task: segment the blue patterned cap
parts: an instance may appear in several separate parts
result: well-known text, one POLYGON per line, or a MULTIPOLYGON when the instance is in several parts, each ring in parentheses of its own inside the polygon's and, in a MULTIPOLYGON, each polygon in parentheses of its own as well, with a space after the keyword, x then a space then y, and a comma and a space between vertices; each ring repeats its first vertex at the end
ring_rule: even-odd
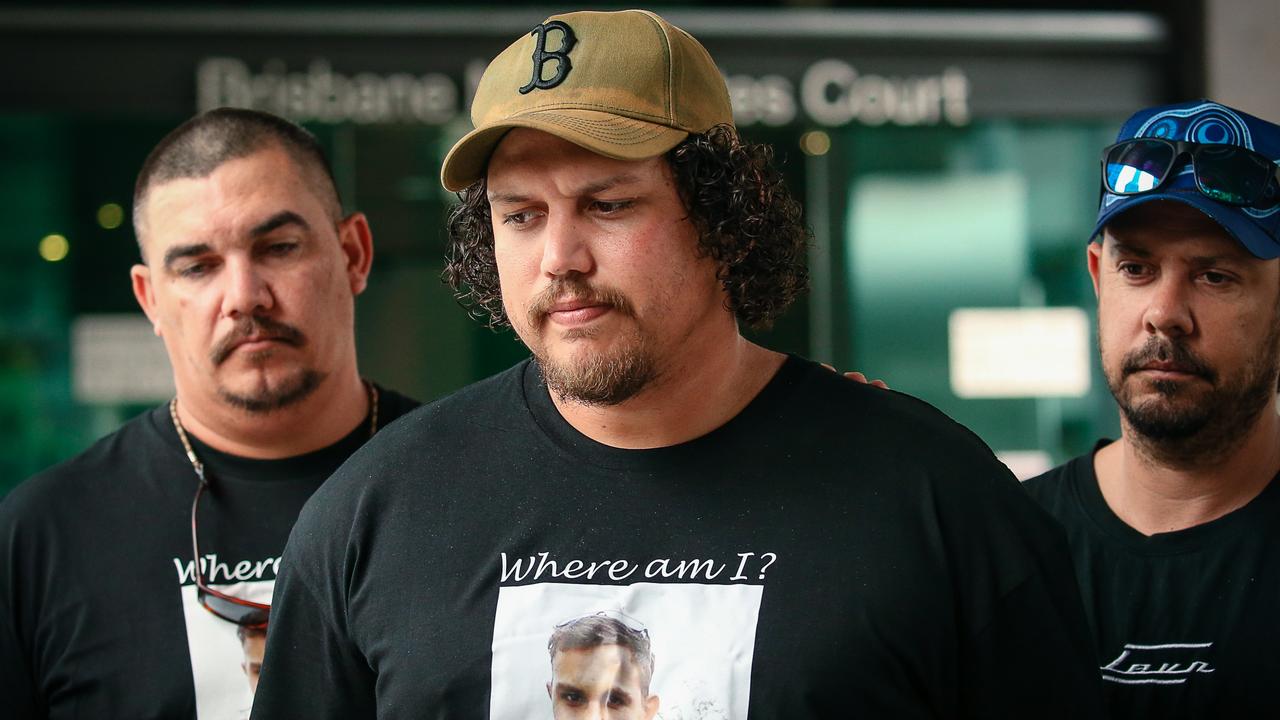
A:
MULTIPOLYGON (((1280 162, 1280 126, 1208 100, 1147 108, 1134 114, 1121 128, 1116 143, 1143 136, 1202 143, 1224 143, 1248 148, 1276 162, 1280 162)), ((1254 255, 1262 259, 1280 258, 1280 206, 1262 210, 1220 203, 1197 191, 1189 157, 1185 162, 1178 175, 1153 192, 1120 196, 1104 191, 1092 237, 1096 237, 1110 220, 1120 213, 1143 203, 1159 199, 1179 201, 1196 208, 1212 218, 1254 255)))

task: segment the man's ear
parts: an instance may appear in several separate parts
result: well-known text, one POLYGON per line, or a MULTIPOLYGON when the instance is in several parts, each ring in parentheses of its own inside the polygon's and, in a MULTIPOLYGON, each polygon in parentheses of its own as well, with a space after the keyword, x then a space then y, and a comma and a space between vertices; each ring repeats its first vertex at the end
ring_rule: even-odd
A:
POLYGON ((356 212, 339 222, 338 227, 339 239, 346 262, 346 269, 353 295, 360 295, 367 286, 367 278, 370 271, 373 258, 373 248, 371 231, 366 216, 362 213, 356 212))
POLYGON ((660 702, 658 695, 649 695, 644 701, 644 711, 646 720, 652 720, 656 715, 659 709, 660 702))
POLYGON ((1096 299, 1099 293, 1100 270, 1101 262, 1101 255, 1103 251, 1103 245, 1102 241, 1089 242, 1086 252, 1088 270, 1092 281, 1096 299))
POLYGON ((130 271, 132 288, 136 300, 153 327, 153 331, 156 336, 161 336, 162 332, 156 310, 154 288, 152 284, 150 268, 144 264, 134 264, 130 271))

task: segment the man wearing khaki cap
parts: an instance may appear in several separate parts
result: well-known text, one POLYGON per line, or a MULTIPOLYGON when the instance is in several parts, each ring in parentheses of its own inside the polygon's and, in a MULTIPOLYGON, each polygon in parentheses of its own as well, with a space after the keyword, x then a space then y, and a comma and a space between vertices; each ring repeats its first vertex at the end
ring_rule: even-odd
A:
MULTIPOLYGON (((810 361, 773 352, 743 339, 738 326, 768 324, 803 288, 806 233, 765 149, 738 140, 722 75, 697 41, 650 12, 559 14, 540 24, 489 64, 471 110, 476 128, 448 154, 441 178, 462 200, 451 219, 450 279, 480 317, 513 327, 534 357, 416 413, 378 435, 322 488, 302 514, 285 554, 254 717, 546 717, 546 627, 605 608, 620 617, 645 618, 633 631, 650 638, 663 717, 1098 717, 1099 682, 1064 538, 978 439, 920 400, 846 381, 810 361)), ((626 698, 565 697, 604 716, 623 714, 626 698)), ((626 668, 593 665, 592 687, 613 686, 604 675, 626 668)))

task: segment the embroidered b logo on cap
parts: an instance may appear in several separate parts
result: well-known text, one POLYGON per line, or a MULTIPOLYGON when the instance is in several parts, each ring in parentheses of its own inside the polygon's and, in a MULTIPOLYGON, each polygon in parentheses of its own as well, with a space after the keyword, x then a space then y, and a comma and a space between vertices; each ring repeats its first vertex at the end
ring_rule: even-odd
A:
POLYGON ((527 84, 519 88, 520 94, 526 94, 535 89, 550 89, 562 84, 572 67, 569 55, 577 40, 570 26, 560 20, 551 20, 535 27, 531 33, 537 40, 532 56, 532 77, 527 84), (560 50, 547 51, 546 47, 548 33, 552 30, 559 30, 562 35, 560 50), (547 62, 553 60, 558 61, 555 75, 548 79, 543 79, 543 69, 547 62))

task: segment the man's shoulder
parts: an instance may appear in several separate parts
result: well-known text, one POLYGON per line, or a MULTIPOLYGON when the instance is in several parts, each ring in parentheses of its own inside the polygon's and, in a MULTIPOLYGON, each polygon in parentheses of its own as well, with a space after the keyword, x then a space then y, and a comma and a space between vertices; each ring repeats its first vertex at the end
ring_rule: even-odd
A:
POLYGON ((1098 441, 1090 451, 1075 457, 1034 477, 1027 479, 1024 484, 1032 494, 1038 497, 1048 497, 1059 493, 1082 478, 1093 475, 1093 465, 1095 452, 1111 441, 1104 439, 1098 441))
POLYGON ((462 447, 484 447, 491 432, 482 426, 501 424, 507 416, 524 409, 511 404, 520 397, 525 361, 514 367, 408 411, 381 430, 355 452, 312 495, 303 508, 290 534, 289 547, 295 565, 315 570, 340 560, 341 550, 352 536, 375 531, 404 516, 406 508, 432 504, 443 494, 442 486, 455 481, 448 468, 458 463, 456 456, 462 447))
POLYGON ((343 505, 351 501, 353 496, 364 496, 404 479, 412 479, 434 471, 442 455, 455 453, 462 444, 481 443, 511 423, 517 413, 525 412, 522 400, 524 371, 529 361, 524 361, 507 370, 466 386, 446 396, 406 410, 400 417, 378 432, 358 450, 318 489, 309 505, 343 505))
POLYGON ((854 451, 873 449, 897 454, 919 461, 943 460, 957 452, 996 462, 987 445, 973 432, 927 401, 906 393, 853 381, 820 365, 795 356, 789 364, 800 371, 793 383, 796 415, 807 415, 807 422, 854 451))
POLYGON ((462 431, 478 424, 499 427, 515 408, 515 404, 523 402, 523 380, 529 361, 525 360, 508 369, 463 387, 449 394, 427 403, 407 407, 397 422, 376 435, 362 448, 384 453, 400 448, 421 447, 418 443, 423 433, 453 433, 462 431))
MULTIPOLYGON (((1032 498, 1041 506, 1061 521, 1065 513, 1078 506, 1079 486, 1081 482, 1093 475, 1092 463, 1095 449, 1076 457, 1041 474, 1027 480, 1023 484, 1032 498)), ((1099 447, 1104 442, 1100 440, 1099 447)))
POLYGON ((1084 456, 1078 456, 1024 481, 1024 486, 1037 498, 1048 496, 1059 491, 1069 482, 1076 463, 1080 462, 1084 456))
POLYGON ((92 505, 102 490, 122 477, 127 477, 126 469, 136 466, 140 459, 153 451, 161 441, 157 426, 157 414, 163 412, 163 408, 154 408, 131 419, 114 431, 94 442, 89 448, 26 479, 5 496, 0 504, 0 523, 31 513, 49 513, 61 508, 70 513, 87 504, 92 505))
POLYGON ((419 401, 375 382, 378 392, 378 412, 380 425, 385 427, 422 405, 419 401))

